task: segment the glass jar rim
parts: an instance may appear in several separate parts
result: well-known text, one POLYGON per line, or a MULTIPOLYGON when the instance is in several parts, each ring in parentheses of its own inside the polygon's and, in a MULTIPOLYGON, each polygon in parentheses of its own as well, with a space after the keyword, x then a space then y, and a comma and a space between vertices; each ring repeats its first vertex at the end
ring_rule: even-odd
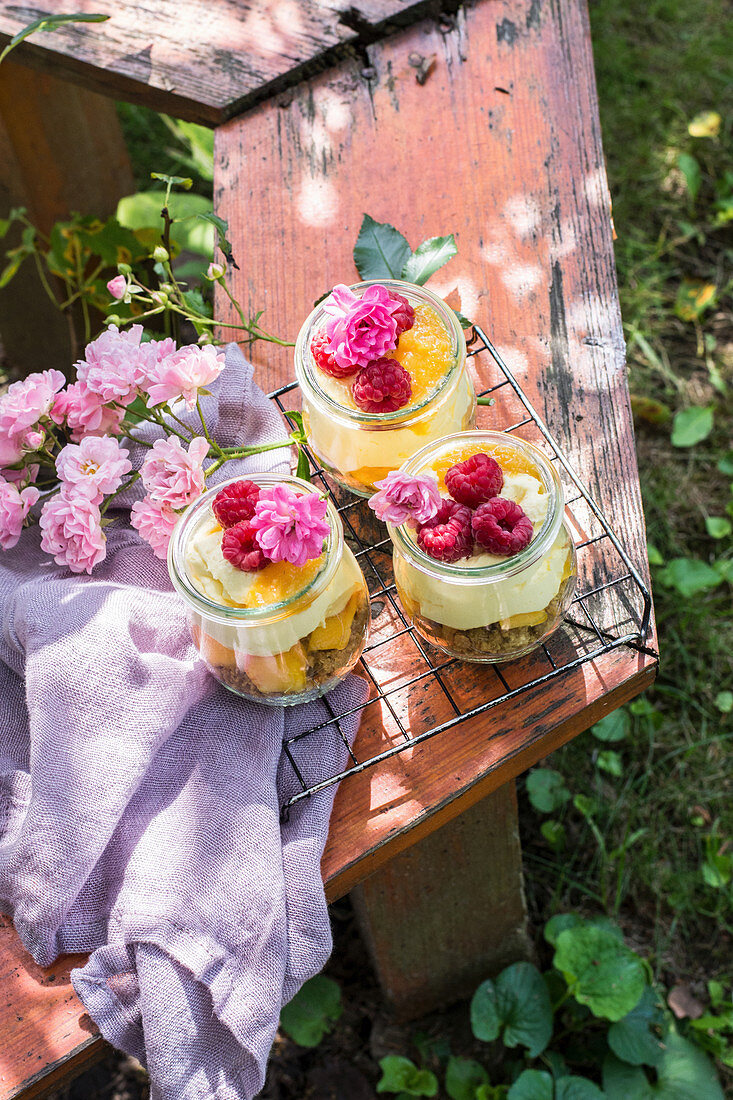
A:
POLYGON ((430 406, 449 389, 449 383, 455 383, 466 360, 466 345, 463 330, 456 314, 441 298, 425 287, 395 279, 374 279, 353 284, 348 288, 356 293, 375 285, 382 285, 410 299, 426 302, 433 307, 444 325, 451 339, 454 361, 436 388, 418 404, 407 406, 389 413, 369 413, 342 405, 322 389, 314 372, 310 346, 313 330, 326 318, 322 302, 317 305, 302 325, 297 338, 294 356, 296 376, 301 389, 311 398, 324 404, 330 413, 367 426, 401 426, 421 417, 431 410, 430 406))
POLYGON ((327 499, 327 521, 331 531, 325 540, 324 563, 317 573, 298 591, 286 599, 261 607, 252 608, 232 607, 218 603, 205 596, 190 580, 185 565, 185 551, 187 540, 201 516, 221 489, 238 481, 249 480, 264 488, 283 485, 320 496, 321 492, 314 485, 292 475, 257 472, 228 479, 213 486, 193 502, 180 517, 172 534, 168 550, 168 571, 174 587, 184 600, 197 611, 211 619, 222 623, 265 624, 282 618, 307 595, 309 603, 323 591, 332 579, 342 555, 344 538, 342 524, 332 500, 327 499))
POLYGON ((539 531, 526 548, 506 560, 492 564, 473 567, 441 562, 424 553, 407 533, 409 529, 406 523, 396 526, 387 523, 388 531, 395 547, 408 556, 412 565, 437 578, 447 577, 472 585, 492 583, 514 576, 535 564, 552 546, 562 526, 565 508, 563 487, 557 471, 543 451, 532 442, 506 432, 483 429, 454 433, 432 442, 414 454, 401 467, 402 473, 415 474, 442 451, 456 442, 497 443, 512 445, 529 456, 537 467, 550 498, 545 519, 539 531))

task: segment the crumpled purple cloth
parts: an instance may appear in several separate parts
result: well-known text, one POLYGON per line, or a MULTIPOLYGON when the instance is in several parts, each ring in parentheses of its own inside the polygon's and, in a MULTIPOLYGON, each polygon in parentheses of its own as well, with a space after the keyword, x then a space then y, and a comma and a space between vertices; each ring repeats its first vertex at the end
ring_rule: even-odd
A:
MULTIPOLYGON (((182 603, 169 584, 166 567, 122 520, 108 528, 108 556, 89 578, 72 575, 40 552, 38 527, 26 531, 16 549, 0 554, 0 910, 11 914, 22 941, 41 966, 65 952, 89 952, 88 964, 72 972, 74 988, 106 1039, 148 1066, 153 1100, 249 1100, 260 1091, 282 1004, 324 965, 332 946, 320 869, 335 787, 295 804, 285 825, 280 822, 280 805, 300 787, 282 747, 283 739, 316 727, 328 717, 321 700, 285 710, 248 702, 226 692, 196 659, 182 603)), ((252 368, 234 345, 229 346, 226 368, 204 402, 208 422, 224 445, 283 439, 281 419, 252 381, 252 368)), ((298 767, 311 784, 344 767, 347 748, 333 724, 292 744, 298 767)), ((220 475, 287 468, 288 453, 277 449, 227 467, 220 475)), ((365 701, 365 681, 352 675, 330 695, 337 714, 365 701)), ((358 719, 341 722, 347 741, 354 738, 358 719)))

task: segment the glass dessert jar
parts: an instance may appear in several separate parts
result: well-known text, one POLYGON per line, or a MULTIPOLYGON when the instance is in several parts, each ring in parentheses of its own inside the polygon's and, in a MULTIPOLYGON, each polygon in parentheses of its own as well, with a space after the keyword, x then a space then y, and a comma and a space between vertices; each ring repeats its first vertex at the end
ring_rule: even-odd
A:
MULTIPOLYGON (((188 508, 174 530, 169 547, 168 565, 172 583, 187 605, 192 635, 200 655, 214 676, 234 693, 263 703, 283 706, 303 702, 326 693, 353 668, 361 655, 369 625, 369 598, 365 579, 350 549, 345 545, 341 520, 329 500, 324 519, 329 529, 319 555, 301 565, 285 560, 269 561, 255 571, 243 571, 225 557, 222 548, 223 530, 211 506, 222 489, 245 479, 233 478, 207 491, 188 508)), ((264 491, 283 485, 300 497, 310 494, 319 499, 318 489, 299 478, 272 474, 255 474, 248 480, 264 491)))
MULTIPOLYGON (((465 555, 456 561, 437 560, 418 545, 419 530, 404 523, 387 526, 394 545, 394 580, 404 610, 420 634, 444 652, 467 661, 493 663, 513 659, 534 649, 557 628, 573 597, 576 575, 576 559, 572 538, 565 521, 563 491, 557 472, 543 453, 531 443, 500 432, 476 431, 455 434, 421 449, 402 468, 407 475, 435 475, 441 495, 449 500, 445 477, 450 469, 480 453, 497 460, 504 480, 498 496, 519 505, 516 511, 531 521, 529 540, 520 551, 506 555, 488 551, 476 541, 475 512, 464 506, 462 523, 468 511, 468 531, 465 555)), ((464 495, 454 489, 456 498, 464 495)))
POLYGON ((396 347, 383 353, 388 359, 397 361, 411 377, 411 394, 406 404, 391 411, 366 412, 353 399, 354 374, 336 378, 320 368, 312 351, 313 337, 325 332, 330 298, 313 311, 300 330, 295 349, 295 371, 302 392, 304 423, 311 448, 333 479, 358 495, 369 497, 375 490, 375 483, 397 468, 426 443, 455 431, 469 429, 475 424, 476 396, 466 365, 466 346, 463 331, 454 311, 428 289, 396 280, 371 280, 344 289, 361 298, 369 287, 381 287, 402 297, 414 311, 414 323, 396 337, 396 347))

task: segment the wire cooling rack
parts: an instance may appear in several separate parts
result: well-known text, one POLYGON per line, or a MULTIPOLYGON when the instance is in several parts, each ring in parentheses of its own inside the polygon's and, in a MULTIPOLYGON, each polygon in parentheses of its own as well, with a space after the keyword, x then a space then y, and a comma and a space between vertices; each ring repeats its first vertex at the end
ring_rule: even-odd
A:
MULTIPOLYGON (((467 665, 430 645, 414 630, 399 603, 392 575, 392 545, 385 528, 369 509, 366 502, 334 485, 310 451, 311 477, 331 494, 342 520, 346 539, 367 577, 371 601, 371 632, 357 671, 371 684, 370 697, 363 706, 336 713, 328 696, 323 699, 328 717, 310 730, 285 739, 283 747, 293 771, 295 792, 282 806, 283 817, 296 802, 447 731, 467 719, 486 713, 542 684, 548 684, 608 652, 625 646, 656 657, 656 652, 646 646, 652 607, 650 591, 619 539, 498 352, 481 328, 475 325, 467 339, 469 357, 486 352, 495 381, 477 395, 493 405, 492 426, 539 444, 557 468, 565 491, 566 513, 578 558, 578 589, 561 627, 532 654, 514 663, 490 665, 467 665), (308 775, 303 761, 314 755, 302 751, 304 741, 326 727, 334 729, 343 741, 347 757, 346 767, 332 774, 308 775), (377 706, 386 731, 380 750, 360 759, 342 731, 342 719, 377 706), (433 689, 435 703, 429 708, 408 708, 409 691, 433 689), (475 705, 476 694, 461 689, 468 678, 484 700, 475 705)), ((286 417, 299 393, 297 383, 287 384, 269 395, 286 417)))

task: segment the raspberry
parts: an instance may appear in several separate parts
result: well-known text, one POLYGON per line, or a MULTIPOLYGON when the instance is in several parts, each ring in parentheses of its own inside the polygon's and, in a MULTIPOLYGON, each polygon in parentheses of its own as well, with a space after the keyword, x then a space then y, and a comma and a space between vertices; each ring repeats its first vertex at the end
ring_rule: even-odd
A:
POLYGON ((445 475, 445 483, 449 493, 458 502, 473 508, 499 495, 503 486, 504 478, 500 464, 492 457, 482 451, 449 468, 445 475))
POLYGON ((533 524, 520 506, 513 501, 498 496, 478 506, 472 517, 472 529, 475 540, 483 548, 496 555, 510 556, 518 553, 530 543, 533 533, 533 524))
POLYGON ((397 360, 381 357, 360 370, 352 386, 352 395, 357 406, 364 411, 372 413, 386 413, 398 410, 409 403, 412 394, 411 377, 397 360))
POLYGON ((404 332, 408 330, 414 325, 414 309, 405 297, 392 291, 390 294, 391 299, 401 302, 401 308, 394 311, 392 315, 397 323, 396 339, 404 332))
POLYGON ((337 378, 343 378, 355 374, 358 368, 356 365, 341 366, 336 362, 330 349, 330 341, 325 329, 321 329, 312 337, 310 348, 317 366, 325 373, 337 378))
POLYGON ((221 546, 223 557, 236 568, 246 572, 254 572, 264 567, 270 561, 265 556, 255 539, 256 532, 249 520, 242 520, 223 532, 221 546))
POLYGON ((468 508, 452 500, 445 499, 438 512, 433 518, 419 527, 417 537, 418 546, 428 555, 440 561, 451 563, 471 555, 473 544, 471 529, 471 514, 468 508))
POLYGON ((254 513, 257 500, 260 492, 259 487, 249 480, 240 480, 229 485, 220 490, 215 497, 212 506, 215 517, 220 526, 226 529, 231 527, 243 520, 249 519, 254 513))

